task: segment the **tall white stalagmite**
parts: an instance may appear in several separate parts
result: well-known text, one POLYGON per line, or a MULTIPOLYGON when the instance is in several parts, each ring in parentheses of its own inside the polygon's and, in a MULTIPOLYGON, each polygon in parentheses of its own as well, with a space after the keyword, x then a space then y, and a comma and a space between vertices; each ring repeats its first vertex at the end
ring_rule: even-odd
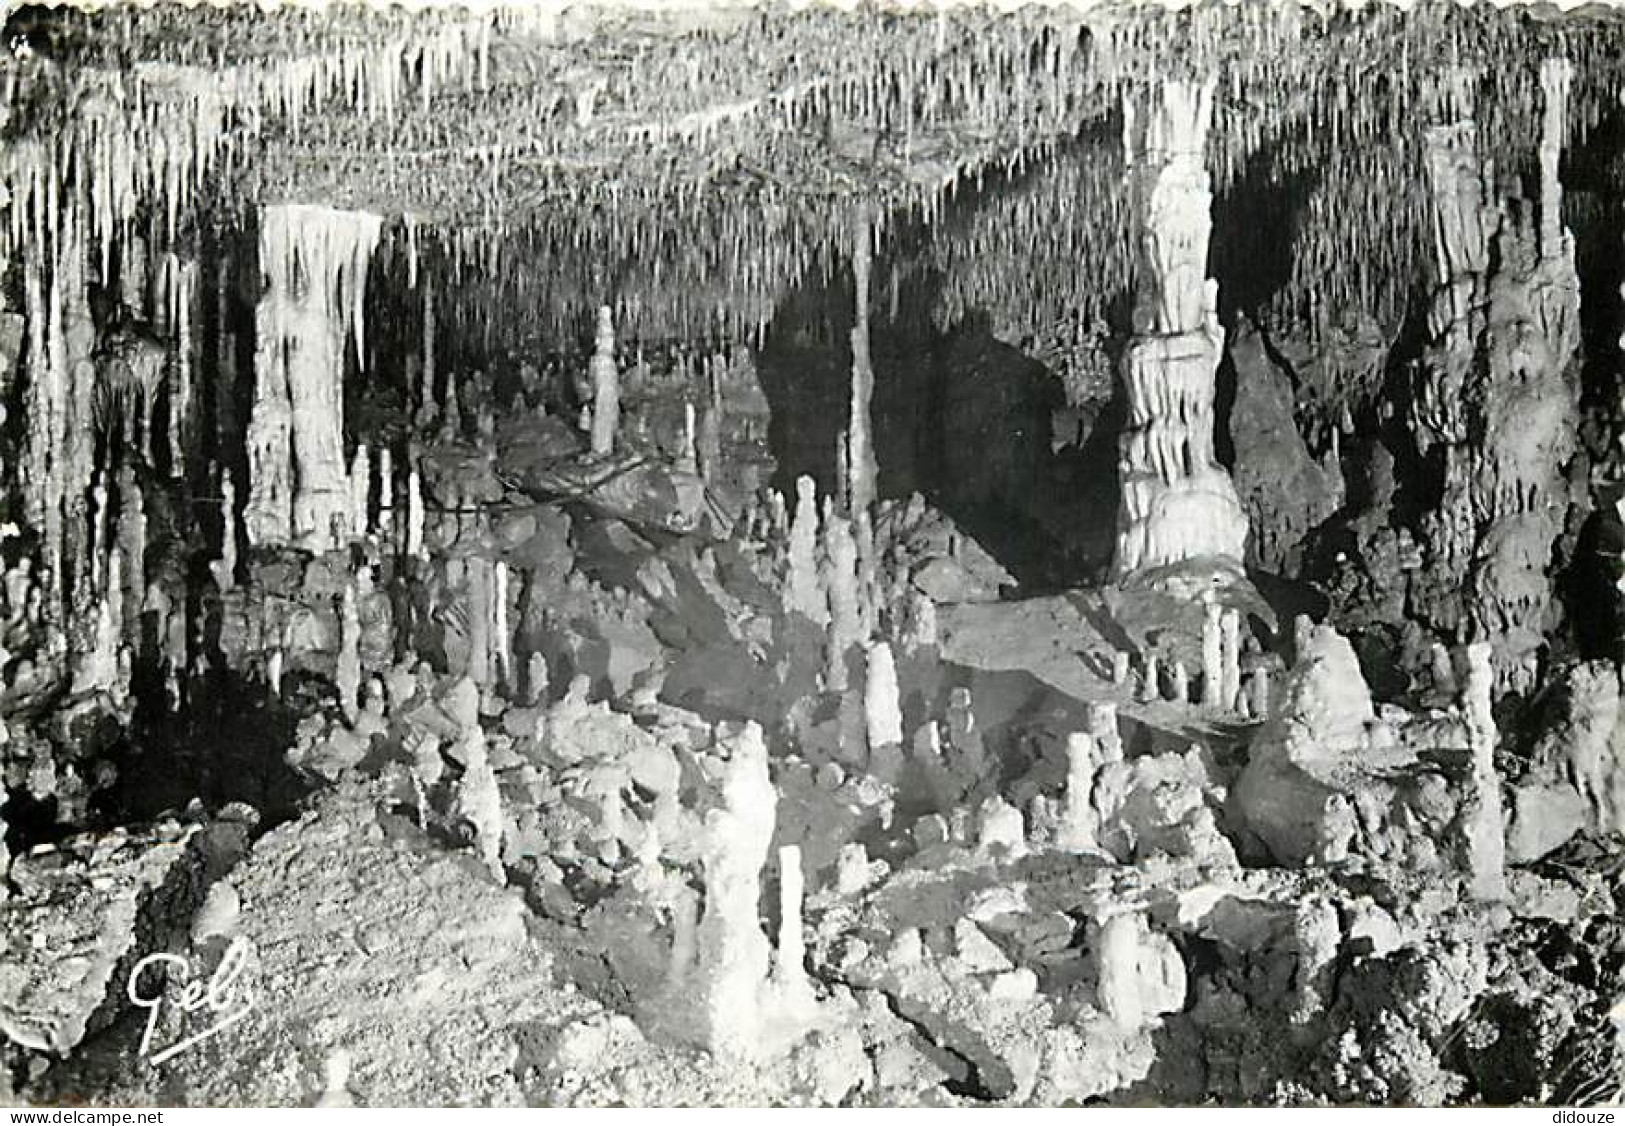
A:
POLYGON ((1227 709, 1238 708, 1242 685, 1240 615, 1238 611, 1227 607, 1221 618, 1222 661, 1220 699, 1221 706, 1227 709))
POLYGON ((729 753, 721 788, 722 805, 706 816, 702 854, 705 890, 704 909, 698 932, 698 981, 692 984, 699 1003, 703 1042, 713 1051, 748 1060, 764 1049, 762 1002, 769 975, 771 952, 759 919, 760 877, 772 838, 776 817, 777 795, 769 775, 767 752, 761 728, 752 721, 727 738, 729 753))
POLYGON ((221 557, 210 565, 220 591, 233 590, 238 554, 236 524, 236 489, 232 473, 228 470, 221 473, 221 557))
POLYGON ((1097 823, 1092 798, 1096 759, 1095 740, 1086 732, 1074 732, 1069 734, 1066 746, 1068 769, 1064 799, 1056 841, 1058 847, 1064 851, 1078 852, 1093 849, 1097 844, 1097 823))
POLYGON ((380 216, 304 205, 277 205, 261 209, 259 252, 266 288, 257 311, 256 396, 249 430, 250 498, 244 517, 252 543, 292 543, 319 551, 334 546, 334 529, 350 527, 350 488, 343 444, 344 348, 347 336, 354 336, 357 359, 364 355, 363 305, 367 268, 381 228, 380 216))
POLYGON ((492 623, 492 648, 496 674, 498 683, 505 687, 513 687, 513 638, 509 610, 510 573, 505 560, 497 559, 493 566, 491 601, 492 623))
POLYGON ((903 739, 903 725, 896 668, 890 644, 880 640, 868 648, 867 656, 865 699, 865 711, 868 745, 871 753, 884 746, 902 747, 903 739))
POLYGON ((387 543, 390 539, 393 529, 394 481, 391 449, 386 445, 379 449, 378 468, 378 515, 377 524, 379 536, 387 543))
POLYGON ((802 917, 804 886, 801 851, 799 845, 784 845, 779 848, 779 929, 772 976, 777 992, 776 1003, 794 1010, 805 1010, 814 1004, 813 992, 804 966, 805 948, 802 917))
POLYGON ((1202 639, 1203 673, 1203 689, 1202 702, 1205 707, 1215 708, 1221 706, 1224 676, 1223 663, 1223 609, 1217 602, 1210 599, 1205 603, 1202 639))
POLYGON ((365 443, 359 443, 352 458, 349 474, 350 506, 351 521, 350 530, 352 537, 357 540, 364 539, 369 532, 371 468, 368 448, 365 443))
POLYGON ((414 460, 409 465, 407 481, 405 554, 412 557, 418 557, 424 555, 424 536, 425 514, 422 492, 420 470, 414 460))
POLYGON ((619 375, 614 355, 615 341, 612 312, 607 305, 598 309, 594 353, 589 365, 594 397, 592 408, 591 449, 594 454, 606 456, 614 452, 620 417, 619 375))
POLYGON ((817 625, 825 625, 829 619, 829 602, 819 580, 818 556, 820 532, 815 483, 811 477, 803 475, 797 478, 797 502, 788 537, 786 582, 784 588, 784 606, 787 611, 798 612, 817 625))
POLYGON ((1203 156, 1213 105, 1213 82, 1164 81, 1157 103, 1148 114, 1128 115, 1131 123, 1144 121, 1143 137, 1129 139, 1139 150, 1129 154, 1144 225, 1139 234, 1141 288, 1134 309, 1134 335, 1122 362, 1130 418, 1120 440, 1121 491, 1115 569, 1119 577, 1205 555, 1241 560, 1248 525, 1227 472, 1216 461, 1214 451, 1215 378, 1225 338, 1217 317, 1217 283, 1206 277, 1212 191, 1203 156))
POLYGON ((1500 900, 1507 898, 1506 845, 1500 782, 1494 766, 1494 756, 1498 735, 1492 712, 1493 673, 1491 663, 1492 648, 1487 642, 1469 645, 1466 655, 1467 673, 1462 702, 1471 744, 1474 792, 1464 819, 1471 892, 1479 899, 1500 900))

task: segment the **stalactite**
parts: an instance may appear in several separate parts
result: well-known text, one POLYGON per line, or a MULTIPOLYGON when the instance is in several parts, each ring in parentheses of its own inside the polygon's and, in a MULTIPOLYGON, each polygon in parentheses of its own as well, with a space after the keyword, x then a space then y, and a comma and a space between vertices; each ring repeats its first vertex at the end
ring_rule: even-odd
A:
POLYGON ((428 428, 434 424, 438 410, 435 388, 436 382, 436 362, 435 339, 436 334, 435 289, 432 276, 426 276, 421 287, 421 301, 422 353, 418 399, 419 403, 416 421, 419 428, 428 428))

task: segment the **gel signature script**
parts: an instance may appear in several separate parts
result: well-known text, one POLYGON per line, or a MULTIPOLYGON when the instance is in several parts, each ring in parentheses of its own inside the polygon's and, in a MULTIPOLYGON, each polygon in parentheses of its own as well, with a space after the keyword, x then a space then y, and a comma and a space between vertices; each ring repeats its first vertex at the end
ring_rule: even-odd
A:
POLYGON ((238 938, 231 943, 214 972, 206 980, 193 978, 190 961, 182 956, 166 953, 155 953, 142 958, 134 967, 127 984, 127 995, 134 1005, 149 1011, 138 1054, 156 1066, 211 1037, 249 1014, 253 1008, 253 994, 239 982, 250 956, 250 945, 244 938, 238 938), (187 1018, 199 1013, 215 1019, 209 1025, 154 1053, 152 1043, 160 1016, 166 1004, 165 989, 173 981, 181 984, 180 994, 174 1003, 187 1018), (168 975, 153 975, 158 981, 158 991, 150 995, 141 992, 142 972, 156 965, 167 965, 173 972, 168 975))

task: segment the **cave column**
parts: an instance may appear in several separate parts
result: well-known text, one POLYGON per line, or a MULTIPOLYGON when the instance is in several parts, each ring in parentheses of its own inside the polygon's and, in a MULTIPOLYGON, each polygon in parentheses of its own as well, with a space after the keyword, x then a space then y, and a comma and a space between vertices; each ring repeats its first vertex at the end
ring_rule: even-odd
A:
POLYGON ((350 489, 343 445, 344 346, 348 335, 354 334, 358 359, 364 355, 362 311, 367 266, 381 229, 380 216, 301 205, 276 205, 262 209, 259 245, 264 291, 257 310, 256 394, 248 435, 251 482, 245 520, 252 543, 290 543, 319 551, 342 543, 350 527, 350 489))
POLYGON ((1172 80, 1163 83, 1149 114, 1127 114, 1136 201, 1140 217, 1138 279, 1133 335, 1123 361, 1129 419, 1120 441, 1121 496, 1114 570, 1119 577, 1203 556, 1241 560, 1248 525, 1227 472, 1216 461, 1214 450, 1215 377, 1225 338, 1217 316, 1217 283, 1206 276, 1211 220, 1211 188, 1203 154, 1212 115, 1213 81, 1172 80))
POLYGON ((855 291, 854 325, 851 331, 852 367, 849 423, 843 449, 848 512, 854 518, 869 511, 876 500, 878 467, 873 445, 871 411, 874 377, 871 355, 868 312, 871 268, 871 225, 865 210, 860 215, 853 237, 852 263, 855 291))
POLYGON ((1566 132, 1572 65, 1563 58, 1548 58, 1539 68, 1543 100, 1538 208, 1515 193, 1503 200, 1492 194, 1495 161, 1482 148, 1474 112, 1474 71, 1448 72, 1435 92, 1434 122, 1423 135, 1434 228, 1433 290, 1428 339, 1417 374, 1411 421, 1418 450, 1425 457, 1439 446, 1443 471, 1439 503, 1420 525, 1429 564, 1414 577, 1411 598, 1424 622, 1447 636, 1490 643, 1497 691, 1532 689, 1554 598, 1550 576, 1552 546, 1562 536, 1568 505, 1564 468, 1573 456, 1578 415, 1579 286, 1573 237, 1562 225, 1559 165, 1566 132))

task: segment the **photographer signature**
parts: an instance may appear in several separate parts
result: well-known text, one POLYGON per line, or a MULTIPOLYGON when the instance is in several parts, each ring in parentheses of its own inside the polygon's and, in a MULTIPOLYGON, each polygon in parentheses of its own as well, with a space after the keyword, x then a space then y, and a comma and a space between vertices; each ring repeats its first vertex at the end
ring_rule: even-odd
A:
POLYGON ((253 994, 239 982, 251 953, 248 941, 240 937, 233 940, 213 973, 206 979, 193 979, 191 963, 187 958, 167 953, 155 953, 142 958, 133 968, 127 986, 127 995, 134 1005, 149 1011, 138 1054, 155 1067, 207 1039, 249 1014, 253 1008, 253 994), (160 1016, 166 1004, 165 990, 172 981, 184 983, 174 1004, 186 1015, 205 1011, 214 1017, 213 1023, 154 1053, 152 1043, 160 1016), (149 995, 140 990, 141 976, 147 968, 160 965, 167 967, 173 972, 160 976, 158 991, 149 995))

